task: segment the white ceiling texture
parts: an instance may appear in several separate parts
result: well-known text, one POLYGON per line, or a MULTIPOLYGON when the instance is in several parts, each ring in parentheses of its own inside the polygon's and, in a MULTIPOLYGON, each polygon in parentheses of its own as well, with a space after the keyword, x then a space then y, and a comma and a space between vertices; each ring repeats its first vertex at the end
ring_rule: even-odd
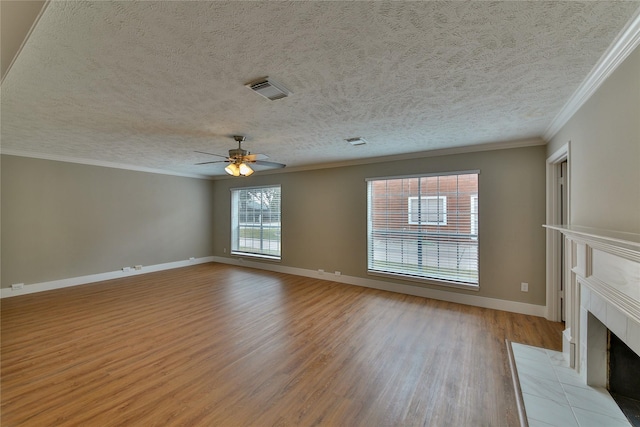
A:
POLYGON ((383 156, 422 155, 434 150, 543 139, 565 105, 624 29, 638 14, 639 2, 581 1, 445 2, 196 1, 168 2, 49 1, 1 85, 1 141, 3 153, 210 177, 224 175, 223 165, 193 165, 215 159, 197 151, 225 154, 236 145, 231 135, 246 135, 245 149, 268 155, 270 161, 288 164, 287 170, 358 162, 383 156), (271 102, 245 87, 247 82, 267 75, 294 92, 289 97, 271 102), (351 146, 345 138, 365 137, 367 145, 351 146))

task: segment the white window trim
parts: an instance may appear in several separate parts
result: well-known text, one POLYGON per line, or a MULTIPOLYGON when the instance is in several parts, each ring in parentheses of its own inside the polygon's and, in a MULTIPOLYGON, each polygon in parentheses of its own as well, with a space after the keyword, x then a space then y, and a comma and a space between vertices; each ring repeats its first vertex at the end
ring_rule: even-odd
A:
MULTIPOLYGON (((408 224, 413 225, 447 225, 447 196, 413 196, 408 198, 408 224), (424 200, 431 200, 438 199, 442 200, 442 221, 412 221, 412 202, 419 199, 424 200)), ((424 216, 428 218, 430 214, 428 213, 424 216)))
POLYGON ((272 188, 276 188, 280 190, 279 199, 280 197, 280 234, 282 231, 282 226, 281 222, 282 214, 281 210, 282 202, 282 189, 281 185, 268 185, 264 186, 255 186, 230 188, 231 196, 231 230, 230 254, 250 258, 254 258, 273 261, 280 261, 282 257, 282 240, 280 236, 280 242, 279 255, 275 255, 257 252, 244 251, 234 248, 238 238, 237 234, 239 230, 236 227, 236 223, 234 217, 237 213, 236 211, 237 207, 236 198, 239 193, 237 192, 244 190, 260 190, 272 188))

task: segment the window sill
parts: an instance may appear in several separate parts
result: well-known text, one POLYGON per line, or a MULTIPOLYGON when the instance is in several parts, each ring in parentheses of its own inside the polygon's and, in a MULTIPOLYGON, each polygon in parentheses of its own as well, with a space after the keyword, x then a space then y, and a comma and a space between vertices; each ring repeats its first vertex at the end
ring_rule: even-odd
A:
POLYGON ((472 291, 479 291, 479 284, 470 284, 458 282, 442 280, 440 279, 423 278, 399 274, 390 273, 368 270, 368 275, 382 277, 392 278, 400 280, 415 282, 430 285, 436 285, 438 286, 454 288, 472 291))
POLYGON ((246 258, 264 260, 279 262, 281 261, 281 257, 277 256, 258 254, 243 252, 232 251, 230 255, 246 258))

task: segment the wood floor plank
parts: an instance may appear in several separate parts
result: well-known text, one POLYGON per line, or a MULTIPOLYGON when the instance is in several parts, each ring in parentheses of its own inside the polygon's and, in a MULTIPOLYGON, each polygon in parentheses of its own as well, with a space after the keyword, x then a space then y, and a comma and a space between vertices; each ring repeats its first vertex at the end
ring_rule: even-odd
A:
POLYGON ((517 408, 510 377, 505 340, 560 350, 562 325, 541 318, 467 306, 302 277, 211 263, 1 300, 0 422, 2 426, 143 425, 306 426, 435 426, 454 425, 517 426, 517 408))

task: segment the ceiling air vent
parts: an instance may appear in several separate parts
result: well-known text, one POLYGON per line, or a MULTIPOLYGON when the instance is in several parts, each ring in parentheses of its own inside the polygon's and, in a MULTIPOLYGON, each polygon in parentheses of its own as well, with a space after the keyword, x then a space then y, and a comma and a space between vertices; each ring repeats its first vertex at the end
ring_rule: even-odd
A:
POLYGON ((354 146, 363 145, 367 143, 367 141, 363 138, 359 137, 355 137, 353 138, 349 138, 345 140, 354 146))
POLYGON ((249 83, 245 85, 247 87, 266 98, 271 100, 275 100, 287 97, 292 93, 282 85, 266 77, 257 80, 249 83))

